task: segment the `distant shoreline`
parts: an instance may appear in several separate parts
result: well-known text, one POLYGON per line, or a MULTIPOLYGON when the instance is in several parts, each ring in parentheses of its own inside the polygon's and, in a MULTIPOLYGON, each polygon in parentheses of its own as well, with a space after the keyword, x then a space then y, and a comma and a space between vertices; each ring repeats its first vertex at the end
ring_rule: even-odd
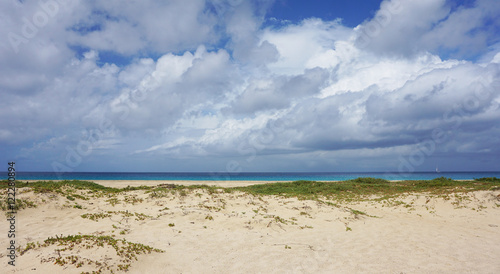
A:
MULTIPOLYGON (((441 177, 449 178, 455 180, 472 180, 477 178, 494 177, 500 178, 500 172, 442 172, 438 173, 432 172, 397 173, 367 172, 258 172, 225 173, 207 172, 171 172, 157 173, 139 172, 126 172, 122 173, 114 172, 76 172, 57 174, 50 172, 19 172, 16 179, 22 181, 47 180, 45 181, 68 180, 101 181, 169 181, 202 184, 206 182, 214 182, 213 184, 225 182, 246 182, 251 181, 257 184, 271 182, 286 182, 302 180, 313 181, 344 181, 353 179, 370 177, 371 178, 384 179, 389 181, 412 180, 430 180, 441 177)), ((0 178, 7 178, 7 174, 0 173, 0 178)))

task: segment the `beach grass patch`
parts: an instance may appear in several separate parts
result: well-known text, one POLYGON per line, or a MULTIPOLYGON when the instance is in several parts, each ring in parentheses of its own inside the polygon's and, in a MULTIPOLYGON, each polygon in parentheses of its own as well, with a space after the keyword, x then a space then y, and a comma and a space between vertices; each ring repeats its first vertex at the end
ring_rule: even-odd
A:
POLYGON ((0 209, 7 212, 5 213, 9 215, 13 212, 11 211, 17 212, 22 210, 26 208, 36 208, 37 206, 34 202, 26 199, 16 198, 15 202, 13 205, 9 202, 7 198, 0 200, 0 209))
POLYGON ((106 202, 107 202, 113 206, 114 207, 115 205, 120 203, 120 200, 118 198, 114 197, 113 198, 107 199, 106 202))
MULTIPOLYGON (((286 197, 296 197, 300 199, 317 200, 324 198, 351 202, 368 199, 376 195, 378 199, 388 199, 408 193, 424 193, 436 195, 443 195, 482 190, 500 190, 500 179, 495 177, 479 178, 469 181, 459 181, 443 177, 427 180, 388 181, 383 179, 367 177, 337 182, 300 181, 290 182, 283 182, 226 188, 204 185, 195 185, 187 186, 172 184, 165 184, 154 187, 145 186, 118 188, 107 187, 88 181, 71 180, 57 181, 39 181, 30 183, 20 182, 16 185, 19 189, 28 188, 37 193, 54 193, 66 196, 68 200, 76 199, 88 200, 90 195, 95 198, 107 196, 111 205, 115 205, 120 201, 114 196, 119 193, 138 190, 144 190, 149 193, 151 198, 158 198, 165 197, 170 193, 185 197, 194 190, 200 189, 211 195, 216 195, 222 193, 231 193, 238 191, 256 196, 263 195, 274 195, 286 197), (75 190, 86 191, 87 195, 77 194, 75 190)), ((133 204, 142 202, 142 198, 126 196, 124 202, 133 204)), ((0 189, 9 187, 6 180, 0 182, 0 189)))
POLYGON ((295 197, 302 199, 318 200, 320 198, 325 198, 338 200, 351 201, 368 199, 368 197, 379 196, 373 199, 381 200, 388 199, 410 193, 427 193, 436 195, 469 192, 469 191, 490 190, 500 187, 500 179, 494 178, 482 178, 471 181, 458 181, 447 178, 442 177, 431 180, 391 181, 375 178, 359 178, 351 180, 336 182, 300 181, 253 185, 242 187, 235 187, 231 189, 255 195, 274 195, 288 197, 295 197))
POLYGON ((90 213, 82 214, 81 217, 84 218, 94 221, 98 222, 100 218, 101 219, 107 218, 112 216, 110 215, 112 214, 102 212, 100 213, 90 213))
POLYGON ((130 268, 132 261, 138 261, 138 255, 145 254, 149 254, 153 252, 159 253, 163 253, 163 250, 138 243, 129 242, 124 239, 116 239, 111 236, 79 235, 70 235, 65 237, 61 236, 51 237, 45 240, 43 244, 30 242, 24 247, 17 247, 21 257, 29 251, 54 246, 58 247, 50 254, 58 254, 49 256, 51 257, 41 259, 42 262, 51 262, 66 268, 71 265, 76 268, 85 266, 89 266, 97 270, 97 274, 103 271, 109 271, 112 273, 116 271, 124 271, 130 268), (105 258, 94 258, 96 253, 91 251, 86 252, 85 250, 99 249, 104 248, 114 250, 116 255, 120 259, 115 261, 110 261, 105 258))
POLYGON ((83 207, 81 205, 77 204, 76 204, 72 207, 79 209, 83 209, 83 207))

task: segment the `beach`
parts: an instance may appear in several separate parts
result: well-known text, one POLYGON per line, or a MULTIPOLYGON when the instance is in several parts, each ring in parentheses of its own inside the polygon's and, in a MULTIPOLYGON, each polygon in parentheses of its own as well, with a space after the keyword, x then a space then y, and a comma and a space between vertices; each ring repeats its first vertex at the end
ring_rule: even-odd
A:
MULTIPOLYGON (((239 186, 273 182, 190 181, 94 181, 101 185, 112 187, 164 186, 161 191, 140 189, 110 194, 80 190, 58 193, 35 193, 27 188, 19 188, 17 198, 32 202, 37 207, 26 207, 17 213, 16 242, 20 247, 15 267, 7 265, 7 252, 2 248, 0 255, 5 273, 77 273, 99 271, 105 273, 127 271, 131 273, 455 273, 499 273, 500 266, 500 189, 466 192, 459 195, 437 195, 422 193, 409 193, 386 199, 378 197, 342 201, 323 199, 312 200, 274 195, 255 195, 239 191, 228 192, 214 188, 197 188, 176 190, 175 185, 203 184, 224 187, 239 186), (127 245, 150 252, 138 252, 129 259, 126 252, 119 253, 116 249, 127 245), (85 235, 81 240, 68 239, 67 235, 85 235), (151 248, 136 247, 127 243, 137 243, 151 248)), ((2 236, 0 242, 2 247, 7 247, 9 238, 2 236)), ((2 226, 6 227, 6 218, 2 218, 2 226)))

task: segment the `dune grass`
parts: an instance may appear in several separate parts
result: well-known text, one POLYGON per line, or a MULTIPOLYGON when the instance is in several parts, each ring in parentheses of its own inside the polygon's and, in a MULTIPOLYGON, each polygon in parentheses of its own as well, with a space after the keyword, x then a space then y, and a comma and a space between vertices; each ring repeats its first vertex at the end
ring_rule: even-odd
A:
MULTIPOLYGON (((148 186, 144 186, 120 188, 115 188, 103 186, 90 181, 68 180, 62 181, 39 181, 28 183, 20 181, 16 182, 16 187, 17 191, 28 189, 28 190, 38 194, 57 194, 63 196, 70 201, 74 201, 77 199, 86 200, 106 196, 111 199, 116 194, 136 190, 147 190, 153 188, 148 186), (76 190, 80 190, 80 194, 78 194, 76 190), (81 192, 81 191, 85 191, 86 193, 81 192)), ((36 207, 37 205, 31 201, 16 198, 15 206, 13 206, 15 211, 19 211, 27 207, 36 207)), ((7 195, 6 195, 0 199, 0 209, 3 211, 7 211, 8 207, 7 195)), ((0 181, 0 190, 6 191, 8 187, 8 181, 0 181)))
MULTIPOLYGON (((30 242, 24 247, 18 247, 17 250, 21 256, 29 251, 43 248, 47 248, 51 246, 58 246, 55 250, 59 256, 52 256, 44 260, 66 267, 73 265, 75 269, 86 265, 95 267, 98 270, 91 273, 102 273, 103 271, 113 273, 117 271, 122 272, 128 271, 133 261, 138 261, 138 255, 145 254, 149 254, 153 252, 158 253, 163 253, 166 251, 142 244, 130 242, 123 239, 117 239, 111 236, 81 235, 56 236, 55 238, 51 237, 45 240, 43 244, 30 242), (115 265, 107 259, 89 258, 80 255, 61 256, 61 251, 71 251, 77 249, 83 250, 90 249, 98 249, 107 248, 115 251, 116 255, 119 259, 119 263, 115 265)), ((85 274, 90 272, 81 272, 85 274)), ((78 250, 76 253, 80 253, 78 250)))
POLYGON ((409 193, 449 194, 453 193, 474 191, 496 189, 500 188, 500 179, 496 178, 483 178, 472 181, 457 181, 442 177, 431 180, 393 181, 388 181, 383 179, 371 178, 360 178, 339 182, 294 181, 294 182, 254 185, 243 187, 237 187, 232 189, 258 195, 277 195, 289 197, 298 197, 304 199, 315 199, 319 197, 325 197, 335 199, 346 199, 374 195, 386 196, 389 197, 409 193))
MULTIPOLYGON (((100 191, 110 193, 117 193, 125 191, 138 190, 143 189, 147 189, 152 188, 147 186, 132 187, 120 188, 115 188, 103 186, 90 181, 70 180, 65 180, 63 181, 38 181, 30 183, 22 182, 18 181, 16 184, 16 188, 20 188, 29 187, 37 193, 56 192, 60 192, 57 190, 61 190, 65 187, 70 187, 81 190, 87 190, 100 191)), ((0 189, 8 188, 8 181, 0 181, 0 189)))
MULTIPOLYGON (((253 185, 242 187, 234 187, 226 188, 203 185, 197 185, 187 186, 170 184, 153 187, 146 186, 119 188, 106 187, 92 182, 75 180, 69 181, 39 181, 31 183, 17 183, 16 188, 30 188, 36 193, 57 193, 83 199, 81 195, 75 194, 71 189, 86 190, 90 193, 114 194, 137 190, 145 190, 149 192, 158 192, 169 191, 184 196, 192 190, 203 189, 209 193, 230 192, 239 191, 255 195, 276 195, 288 197, 297 197, 301 199, 316 199, 320 198, 343 199, 350 199, 373 195, 391 197, 407 193, 449 194, 483 190, 491 190, 500 189, 500 179, 495 177, 477 179, 470 181, 459 181, 442 177, 431 180, 389 181, 376 178, 359 178, 351 180, 336 182, 301 181, 289 182, 281 182, 253 185)), ((8 187, 6 181, 1 181, 0 189, 8 187)))

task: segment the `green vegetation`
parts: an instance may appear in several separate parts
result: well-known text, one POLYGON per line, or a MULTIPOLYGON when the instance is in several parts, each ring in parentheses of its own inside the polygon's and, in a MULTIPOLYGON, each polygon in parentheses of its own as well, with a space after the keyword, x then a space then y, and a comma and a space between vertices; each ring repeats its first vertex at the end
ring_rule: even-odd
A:
POLYGON ((324 197, 332 198, 336 197, 337 198, 341 197, 345 198, 363 195, 375 194, 383 190, 388 190, 393 187, 391 182, 382 179, 366 178, 358 178, 358 179, 341 182, 327 182, 305 181, 286 182, 269 184, 254 185, 243 187, 239 187, 234 189, 256 195, 278 195, 288 197, 297 197, 301 199, 316 199, 324 197))
POLYGON ((148 219, 152 219, 154 217, 141 213, 133 213, 126 211, 106 211, 108 212, 94 213, 90 213, 82 214, 81 217, 84 218, 92 220, 98 222, 99 219, 109 218, 113 215, 117 215, 121 214, 124 218, 129 217, 135 216, 136 218, 135 219, 136 221, 140 221, 148 219))
POLYGON ((142 203, 143 201, 143 199, 141 198, 126 196, 124 198, 124 202, 127 203, 134 205, 137 203, 142 203))
POLYGON ((56 236, 55 238, 51 237, 45 240, 43 244, 28 243, 24 248, 18 246, 20 257, 30 250, 48 247, 54 245, 58 247, 55 251, 60 255, 57 257, 52 257, 47 260, 52 261, 56 264, 63 266, 70 264, 78 268, 84 265, 91 265, 97 268, 99 273, 106 270, 113 272, 117 270, 126 271, 130 267, 132 260, 138 260, 137 255, 146 254, 153 252, 163 253, 164 251, 159 249, 153 248, 149 246, 138 243, 129 242, 123 239, 116 239, 110 236, 78 235, 70 235, 65 237, 56 236), (112 265, 108 265, 106 260, 101 261, 84 258, 79 255, 61 256, 59 252, 66 251, 70 251, 78 248, 81 249, 90 249, 98 247, 110 247, 115 250, 116 254, 120 257, 120 262, 124 263, 116 266, 116 268, 112 265))
MULTIPOLYGON (((14 206, 14 211, 19 211, 26 208, 35 208, 38 206, 33 202, 28 200, 17 198, 16 198, 14 206)), ((10 211, 12 210, 8 207, 10 206, 9 202, 6 197, 5 199, 1 200, 0 201, 0 209, 3 211, 10 211)))
MULTIPOLYGON (((65 180, 63 181, 39 181, 30 183, 20 182, 16 182, 16 188, 23 188, 28 187, 32 189, 35 193, 46 193, 63 192, 65 188, 69 187, 74 189, 81 190, 90 190, 94 192, 100 191, 107 193, 118 193, 126 191, 138 190, 145 189, 150 189, 153 187, 143 186, 137 187, 115 188, 107 187, 91 182, 87 181, 73 180, 65 180)), ((4 180, 5 181, 0 181, 0 189, 8 188, 8 182, 4 180)), ((67 191, 67 193, 71 193, 73 191, 67 191)))
POLYGON ((114 207, 115 205, 120 203, 121 202, 117 199, 119 198, 114 197, 106 200, 106 201, 114 207))
MULTIPOLYGON (((137 190, 148 190, 154 188, 146 186, 119 188, 106 187, 89 181, 70 180, 65 180, 63 181, 40 181, 29 183, 19 181, 15 184, 18 191, 25 189, 32 191, 37 194, 57 194, 62 196, 71 201, 75 201, 76 199, 87 200, 91 198, 97 198, 105 196, 109 197, 109 201, 113 206, 120 201, 112 196, 119 193, 137 190), (76 191, 82 192, 79 195, 76 191)), ((16 201, 16 211, 29 207, 37 207, 34 202, 17 198, 16 201)), ((7 211, 8 204, 6 199, 0 199, 0 207, 3 211, 7 211)), ((125 202, 131 203, 142 202, 142 199, 138 199, 134 197, 126 197, 125 202)), ((8 187, 8 181, 4 180, 0 182, 0 190, 6 190, 8 187)), ((46 202, 43 198, 41 202, 46 202)))
POLYGON ((311 199, 316 200, 323 197, 333 199, 346 200, 374 195, 381 196, 388 198, 407 193, 451 194, 482 190, 490 190, 500 187, 500 179, 494 178, 483 178, 472 181, 457 181, 447 178, 442 177, 431 180, 425 180, 403 181, 391 182, 386 180, 373 178, 359 178, 351 180, 339 182, 330 182, 298 181, 292 182, 254 185, 243 187, 237 187, 232 189, 256 195, 278 195, 288 197, 297 197, 301 199, 311 199))
POLYGON ((475 179, 475 181, 490 182, 498 182, 496 183, 500 182, 500 178, 492 177, 485 177, 483 178, 475 179))
MULTIPOLYGON (((183 197, 195 190, 202 190, 206 191, 209 195, 221 193, 229 193, 235 190, 232 188, 225 188, 213 186, 203 185, 192 185, 188 186, 171 184, 162 184, 147 190, 146 193, 150 193, 150 198, 159 198, 168 197, 169 194, 176 195, 183 197)), ((202 195, 198 193, 197 196, 202 195)))
POLYGON ((135 217, 136 216, 135 220, 139 221, 146 220, 147 218, 151 219, 154 217, 141 213, 134 213, 135 217))
MULTIPOLYGON (((371 178, 360 178, 338 182, 326 182, 306 181, 284 182, 227 188, 203 185, 196 185, 188 186, 169 184, 165 184, 154 187, 145 186, 120 188, 107 187, 88 181, 40 181, 27 184, 20 182, 15 186, 19 189, 28 188, 37 193, 50 193, 59 194, 72 201, 76 199, 87 200, 91 197, 108 197, 107 201, 113 206, 121 202, 134 204, 143 202, 143 199, 132 196, 126 196, 122 202, 114 195, 119 193, 137 190, 145 190, 150 194, 150 198, 158 198, 167 197, 171 194, 183 197, 196 190, 202 190, 211 195, 216 195, 220 193, 231 193, 235 191, 239 191, 254 195, 275 195, 313 200, 333 206, 337 206, 330 202, 320 200, 324 198, 349 201, 355 199, 365 198, 373 195, 381 197, 380 199, 389 199, 407 193, 426 193, 436 195, 445 195, 482 190, 500 190, 500 179, 495 177, 477 179, 470 181, 457 181, 442 177, 431 180, 419 180, 397 181, 391 182, 383 179, 371 178), (74 192, 79 190, 80 194, 74 192)), ((36 206, 33 202, 16 199, 17 210, 36 206)), ((8 181, 0 181, 0 190, 8 187, 8 181)), ((0 200, 0 208, 5 211, 7 207, 6 201, 0 200)), ((224 208, 225 203, 223 201, 220 208, 224 208)))
POLYGON ((85 218, 98 222, 99 219, 103 219, 109 217, 111 217, 111 214, 107 213, 88 213, 80 215, 82 216, 80 217, 85 218))

